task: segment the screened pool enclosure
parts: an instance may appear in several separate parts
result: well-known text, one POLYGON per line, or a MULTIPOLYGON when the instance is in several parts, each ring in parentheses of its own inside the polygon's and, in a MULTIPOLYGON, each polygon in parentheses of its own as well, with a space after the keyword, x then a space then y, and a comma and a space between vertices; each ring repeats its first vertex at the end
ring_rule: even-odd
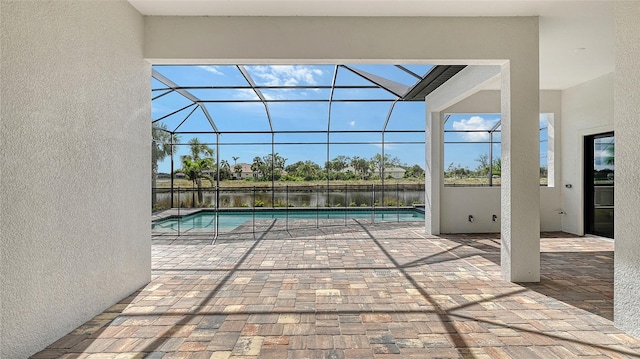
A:
MULTIPOLYGON (((253 231, 257 220, 269 215, 290 224, 300 212, 304 220, 295 223, 314 226, 345 223, 352 217, 370 221, 423 219, 425 151, 425 96, 462 70, 466 66, 437 65, 370 65, 339 64, 335 65, 280 65, 154 66, 152 76, 152 117, 153 128, 152 161, 154 234, 214 234, 240 230, 241 225, 229 225, 229 218, 248 218, 253 231)), ((471 117, 459 119, 453 114, 446 117, 445 126, 445 163, 449 153, 458 164, 449 169, 454 183, 465 174, 464 168, 479 180, 460 181, 457 185, 499 185, 500 124, 499 114, 487 116, 482 122, 471 117)))

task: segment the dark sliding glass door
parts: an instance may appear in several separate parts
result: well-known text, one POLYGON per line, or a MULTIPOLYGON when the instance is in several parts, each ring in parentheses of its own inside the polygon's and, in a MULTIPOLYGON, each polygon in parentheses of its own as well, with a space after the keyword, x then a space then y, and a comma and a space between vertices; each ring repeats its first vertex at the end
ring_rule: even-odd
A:
POLYGON ((615 169, 614 164, 615 144, 613 131, 609 133, 600 134, 585 137, 585 183, 585 233, 598 235, 604 237, 613 238, 614 230, 614 187, 615 169))

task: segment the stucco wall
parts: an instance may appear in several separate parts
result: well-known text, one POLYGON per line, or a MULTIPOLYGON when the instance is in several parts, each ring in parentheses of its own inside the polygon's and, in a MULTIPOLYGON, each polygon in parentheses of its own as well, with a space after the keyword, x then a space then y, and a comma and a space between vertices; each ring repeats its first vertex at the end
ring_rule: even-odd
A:
POLYGON ((0 358, 23 358, 38 351, 150 281, 150 66, 143 59, 143 17, 125 1, 3 1, 1 5, 1 104, 0 145, 1 195, 1 279, 2 324, 0 358))
POLYGON ((419 62, 433 64, 458 62, 462 64, 489 64, 500 65, 507 59, 515 62, 532 63, 531 54, 537 59, 538 29, 538 17, 532 17, 349 17, 191 17, 149 16, 145 19, 145 57, 155 63, 189 63, 200 64, 204 62, 223 63, 349 63, 355 61, 401 63, 419 62), (441 36, 429 36, 446 33, 448 41, 443 41, 441 36))
POLYGON ((637 182, 640 177, 640 53, 640 21, 640 2, 630 1, 628 2, 616 2, 616 66, 614 90, 616 151, 615 224, 615 254, 614 293, 614 321, 617 327, 640 337, 640 242, 639 238, 640 230, 640 187, 637 182))
MULTIPOLYGON (((500 187, 445 187, 441 193, 441 233, 500 233, 501 212, 500 207, 500 187), (469 214, 475 218, 473 222, 468 221, 469 214), (494 213, 498 219, 494 222, 492 217, 494 213)), ((552 188, 540 187, 540 231, 560 231, 559 199, 556 190, 552 188)))
POLYGON ((561 125, 562 161, 563 165, 561 181, 558 185, 561 191, 562 207, 565 213, 562 219, 562 227, 565 232, 583 235, 584 212, 583 201, 584 196, 583 175, 583 142, 584 136, 613 130, 613 74, 608 74, 562 91, 562 118, 561 125), (571 188, 565 188, 567 184, 571 184, 571 188))

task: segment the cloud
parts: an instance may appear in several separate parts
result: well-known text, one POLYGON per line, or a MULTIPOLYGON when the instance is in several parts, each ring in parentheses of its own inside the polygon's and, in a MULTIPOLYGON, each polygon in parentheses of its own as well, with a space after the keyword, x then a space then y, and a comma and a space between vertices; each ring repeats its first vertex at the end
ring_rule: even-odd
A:
POLYGON ((245 100, 257 100, 259 99, 257 95, 254 90, 250 89, 238 89, 233 92, 234 93, 233 97, 236 99, 245 100))
POLYGON ((349 124, 352 128, 353 127, 356 125, 356 121, 354 120, 352 121, 350 121, 349 124))
MULTIPOLYGON (((323 75, 323 71, 313 66, 291 65, 260 65, 258 66, 248 66, 246 67, 250 75, 258 85, 267 86, 312 86, 318 84, 318 77, 323 75)), ((264 97, 268 100, 279 100, 297 98, 304 98, 308 96, 310 92, 297 90, 294 94, 293 89, 273 89, 269 90, 262 90, 264 97)), ((318 92, 318 89, 310 89, 314 92, 318 92)))
POLYGON ((266 100, 284 100, 288 98, 285 92, 291 90, 280 90, 276 92, 273 92, 265 93, 263 89, 262 93, 266 100))
POLYGON ((217 66, 196 66, 199 68, 216 75, 225 75, 219 70, 218 70, 217 66))
MULTIPOLYGON (((462 119, 458 121, 454 121, 452 126, 454 130, 466 131, 479 130, 484 130, 486 131, 492 128, 496 122, 495 120, 487 120, 479 116, 473 116, 467 120, 466 119, 462 119)), ((489 141, 489 132, 460 132, 461 137, 468 141, 475 142, 489 141)))
POLYGON ((319 69, 312 66, 290 65, 280 65, 276 66, 248 66, 251 76, 256 78, 259 83, 269 86, 286 86, 309 85, 316 85, 317 81, 316 77, 323 74, 322 70, 319 69))
MULTIPOLYGON (((384 147, 385 151, 389 150, 393 150, 397 149, 397 145, 386 143, 385 142, 384 147)), ((376 143, 372 145, 378 148, 382 149, 383 145, 380 143, 376 143)), ((388 153, 387 154, 388 156, 388 153)))

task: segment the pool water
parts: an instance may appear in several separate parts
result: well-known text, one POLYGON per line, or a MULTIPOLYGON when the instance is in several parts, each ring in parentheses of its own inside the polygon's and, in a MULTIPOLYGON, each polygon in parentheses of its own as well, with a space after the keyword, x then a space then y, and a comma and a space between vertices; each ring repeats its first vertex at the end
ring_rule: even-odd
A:
MULTIPOLYGON (((377 211, 365 210, 322 210, 318 211, 312 210, 278 210, 272 211, 268 210, 252 211, 226 211, 218 213, 219 224, 218 229, 222 232, 227 232, 237 228, 248 221, 276 219, 293 221, 298 220, 334 220, 357 219, 376 222, 389 221, 417 221, 424 220, 424 213, 411 209, 403 209, 395 210, 386 209, 377 211)), ((196 213, 179 218, 171 218, 152 222, 152 231, 157 232, 211 231, 215 228, 216 212, 205 211, 196 213)))

